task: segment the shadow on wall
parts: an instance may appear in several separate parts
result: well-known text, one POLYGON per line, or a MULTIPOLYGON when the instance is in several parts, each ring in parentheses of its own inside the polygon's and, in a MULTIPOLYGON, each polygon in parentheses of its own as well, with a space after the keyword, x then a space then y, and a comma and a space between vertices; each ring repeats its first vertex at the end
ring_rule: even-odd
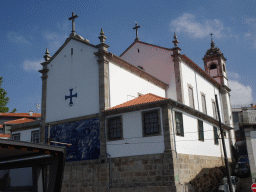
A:
MULTIPOLYGON (((194 179, 189 182, 192 186, 193 190, 197 192, 212 192, 217 191, 219 183, 220 183, 223 177, 227 175, 225 166, 220 166, 222 167, 207 168, 203 168, 194 179)), ((230 170, 232 174, 232 167, 234 167, 234 163, 230 163, 230 170)))
MULTIPOLYGON (((100 125, 98 117, 93 119, 89 119, 62 124, 54 125, 50 127, 50 140, 58 142, 72 144, 71 146, 66 148, 67 152, 66 160, 67 162, 76 161, 87 160, 98 159, 100 154, 99 128, 100 125)), ((45 134, 46 139, 48 135, 48 127, 46 127, 45 134)), ((56 143, 51 143, 51 145, 58 146, 64 146, 56 143)))

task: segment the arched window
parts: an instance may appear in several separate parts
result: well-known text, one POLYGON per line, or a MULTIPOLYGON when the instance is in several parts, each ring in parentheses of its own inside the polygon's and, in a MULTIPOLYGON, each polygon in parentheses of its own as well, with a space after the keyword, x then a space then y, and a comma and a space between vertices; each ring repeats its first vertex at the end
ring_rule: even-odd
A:
POLYGON ((210 65, 210 70, 218 68, 217 67, 217 65, 213 63, 213 64, 210 65))

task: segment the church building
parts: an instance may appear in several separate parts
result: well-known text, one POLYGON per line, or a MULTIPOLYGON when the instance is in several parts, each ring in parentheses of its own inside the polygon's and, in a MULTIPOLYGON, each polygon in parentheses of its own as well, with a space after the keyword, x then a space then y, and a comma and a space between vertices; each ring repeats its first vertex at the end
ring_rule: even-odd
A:
POLYGON ((98 45, 94 45, 75 32, 75 20, 78 16, 72 13, 72 31, 70 35, 56 53, 51 57, 47 48, 44 56, 45 60, 42 64, 43 68, 39 71, 42 75, 42 107, 41 112, 42 126, 40 130, 40 142, 54 145, 58 142, 65 144, 67 153, 62 186, 62 191, 153 191, 157 190, 168 191, 182 191, 184 186, 200 173, 202 169, 224 165, 222 145, 220 138, 219 123, 217 109, 218 104, 222 126, 225 131, 225 141, 230 162, 232 158, 231 149, 234 137, 232 114, 230 103, 230 89, 228 85, 226 66, 226 59, 212 39, 210 46, 203 58, 205 70, 203 70, 187 56, 181 53, 175 33, 173 43, 175 47, 167 48, 140 41, 138 37, 138 24, 135 25, 136 37, 133 43, 119 56, 109 52, 105 34, 101 28, 98 45), (218 102, 214 99, 217 94, 218 102))

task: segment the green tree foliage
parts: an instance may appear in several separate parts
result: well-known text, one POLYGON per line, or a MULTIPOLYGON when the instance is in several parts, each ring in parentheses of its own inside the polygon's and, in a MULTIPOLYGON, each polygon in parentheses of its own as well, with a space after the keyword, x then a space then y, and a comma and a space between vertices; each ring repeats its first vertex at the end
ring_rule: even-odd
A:
MULTIPOLYGON (((0 77, 0 113, 5 113, 9 111, 9 108, 5 106, 8 104, 9 100, 9 98, 7 96, 7 92, 2 88, 1 87, 1 86, 3 82, 3 77, 0 77)), ((12 113, 16 112, 16 108, 14 108, 11 113, 12 113)))

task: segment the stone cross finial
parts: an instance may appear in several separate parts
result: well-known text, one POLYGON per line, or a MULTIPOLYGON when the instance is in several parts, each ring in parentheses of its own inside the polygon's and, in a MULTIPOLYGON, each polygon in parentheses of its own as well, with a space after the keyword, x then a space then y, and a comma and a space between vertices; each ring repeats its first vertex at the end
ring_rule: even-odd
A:
POLYGON ((104 33, 102 27, 101 29, 100 36, 97 38, 99 38, 101 43, 105 43, 106 38, 107 38, 104 33))
POLYGON ((132 28, 136 30, 136 37, 135 41, 139 41, 138 34, 138 28, 139 28, 141 27, 137 25, 137 22, 135 22, 135 26, 136 27, 132 28))
POLYGON ((211 49, 215 48, 215 44, 213 40, 213 36, 212 38, 213 34, 211 32, 210 36, 211 34, 211 49))
POLYGON ((72 13, 72 17, 69 18, 69 20, 72 20, 72 31, 71 31, 74 35, 75 33, 75 18, 79 17, 77 16, 79 15, 75 15, 73 11, 72 13))
POLYGON ((178 46, 179 42, 177 39, 177 36, 175 32, 174 33, 174 38, 173 36, 174 40, 172 41, 176 48, 178 46))
POLYGON ((51 56, 50 57, 48 48, 46 48, 46 52, 45 53, 44 58, 46 62, 49 60, 50 60, 51 56))

